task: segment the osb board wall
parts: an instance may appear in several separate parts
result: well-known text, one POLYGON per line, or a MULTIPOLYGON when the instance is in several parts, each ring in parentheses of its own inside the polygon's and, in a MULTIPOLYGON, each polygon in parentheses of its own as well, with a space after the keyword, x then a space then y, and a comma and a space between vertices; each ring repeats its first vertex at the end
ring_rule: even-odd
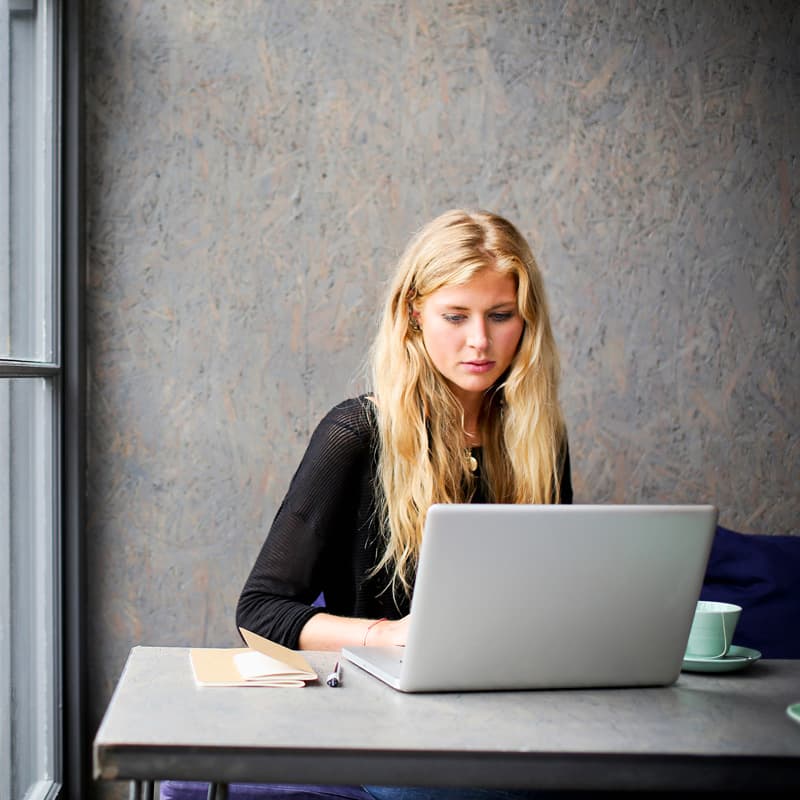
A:
POLYGON ((741 531, 799 534, 798 135, 800 128, 800 20, 792 2, 326 2, 96 1, 86 4, 86 81, 90 406, 88 547, 93 724, 99 720, 130 645, 138 644, 233 644, 233 611, 240 588, 315 423, 333 403, 364 388, 359 376, 386 276, 414 228, 450 206, 487 207, 509 216, 528 235, 542 263, 563 361, 563 403, 569 427, 577 501, 594 503, 712 502, 720 508, 722 524, 741 531))

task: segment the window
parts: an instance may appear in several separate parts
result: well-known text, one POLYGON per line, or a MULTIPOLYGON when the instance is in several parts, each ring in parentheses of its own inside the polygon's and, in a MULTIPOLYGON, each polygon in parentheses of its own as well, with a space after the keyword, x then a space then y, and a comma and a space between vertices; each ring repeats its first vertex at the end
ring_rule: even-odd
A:
MULTIPOLYGON (((64 177, 70 174, 70 192, 76 187, 76 166, 63 170, 64 122, 68 117, 62 104, 62 19, 75 4, 46 0, 0 0, 0 213, 0 798, 33 800, 59 795, 64 779, 65 718, 76 714, 65 688, 64 609, 76 607, 74 590, 65 591, 65 563, 75 568, 74 547, 66 535, 65 516, 75 517, 75 481, 65 482, 65 465, 76 461, 74 392, 68 398, 65 342, 75 349, 76 279, 65 272, 65 250, 69 250, 74 267, 76 212, 70 212, 71 237, 67 237, 60 209, 65 208, 64 177), (66 303, 68 283, 73 289, 66 303)), ((76 120, 78 104, 70 99, 69 119, 76 120)))

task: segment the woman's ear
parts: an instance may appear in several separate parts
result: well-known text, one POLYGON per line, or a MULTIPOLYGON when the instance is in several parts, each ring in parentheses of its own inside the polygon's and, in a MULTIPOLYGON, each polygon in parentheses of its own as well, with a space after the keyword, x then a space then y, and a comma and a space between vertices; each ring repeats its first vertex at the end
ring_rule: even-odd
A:
POLYGON ((419 322, 420 312, 409 302, 409 328, 413 331, 417 333, 421 331, 421 327, 419 322))

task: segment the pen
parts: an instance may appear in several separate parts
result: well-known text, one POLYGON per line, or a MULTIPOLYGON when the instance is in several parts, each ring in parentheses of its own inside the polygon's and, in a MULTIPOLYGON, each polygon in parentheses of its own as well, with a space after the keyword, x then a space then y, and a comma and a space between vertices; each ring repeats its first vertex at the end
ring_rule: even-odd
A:
POLYGON ((336 661, 333 672, 329 674, 326 681, 327 685, 331 687, 338 687, 341 683, 341 671, 340 662, 336 661))

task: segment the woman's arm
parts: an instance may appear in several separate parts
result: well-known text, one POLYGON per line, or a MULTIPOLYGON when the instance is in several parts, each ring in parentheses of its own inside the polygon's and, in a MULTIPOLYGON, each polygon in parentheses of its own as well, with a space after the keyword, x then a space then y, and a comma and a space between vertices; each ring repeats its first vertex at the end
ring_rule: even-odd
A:
POLYGON ((325 610, 311 605, 322 591, 338 584, 346 594, 349 581, 357 580, 350 560, 355 552, 353 537, 357 522, 359 498, 366 492, 363 487, 371 457, 372 429, 362 401, 354 400, 339 405, 324 418, 315 430, 240 596, 237 608, 237 625, 291 648, 297 648, 301 631, 310 619, 325 610))
POLYGON ((345 646, 366 645, 373 646, 406 645, 409 616, 396 620, 372 620, 341 617, 319 612, 307 622, 300 633, 299 642, 300 649, 317 650, 338 650, 345 646))

